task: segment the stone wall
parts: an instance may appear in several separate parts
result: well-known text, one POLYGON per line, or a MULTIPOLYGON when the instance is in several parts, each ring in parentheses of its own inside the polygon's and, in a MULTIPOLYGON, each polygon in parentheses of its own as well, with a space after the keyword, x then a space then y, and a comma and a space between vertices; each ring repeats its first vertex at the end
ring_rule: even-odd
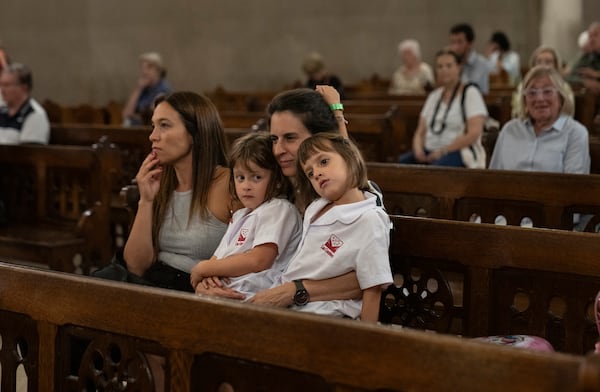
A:
MULTIPOLYGON (((507 33, 515 48, 525 60, 539 43, 541 0, 452 0, 331 0, 327 1, 235 0, 175 0, 168 2, 153 2, 138 0, 89 0, 67 1, 4 0, 0 14, 0 38, 14 60, 29 64, 34 70, 34 96, 41 100, 47 97, 66 105, 87 102, 102 104, 110 100, 124 101, 136 80, 138 54, 155 49, 163 54, 168 70, 168 77, 177 89, 208 91, 219 85, 232 90, 280 89, 285 85, 303 78, 299 65, 307 53, 314 50, 322 52, 328 65, 347 83, 354 83, 375 73, 387 78, 398 64, 397 43, 404 38, 416 38, 421 42, 424 59, 431 63, 433 54, 447 43, 448 29, 456 22, 467 21, 475 27, 477 36, 476 47, 481 51, 493 30, 501 29, 507 33)), ((599 8, 590 1, 585 2, 586 10, 599 8)))

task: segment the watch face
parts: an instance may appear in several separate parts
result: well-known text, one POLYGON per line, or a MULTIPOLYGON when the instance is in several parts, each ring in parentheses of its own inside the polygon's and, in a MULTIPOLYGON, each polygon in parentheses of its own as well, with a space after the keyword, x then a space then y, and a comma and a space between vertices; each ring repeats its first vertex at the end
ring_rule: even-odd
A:
POLYGON ((294 301, 295 305, 300 306, 306 305, 309 301, 309 296, 307 290, 303 289, 304 290, 298 290, 295 295, 294 297, 294 301))

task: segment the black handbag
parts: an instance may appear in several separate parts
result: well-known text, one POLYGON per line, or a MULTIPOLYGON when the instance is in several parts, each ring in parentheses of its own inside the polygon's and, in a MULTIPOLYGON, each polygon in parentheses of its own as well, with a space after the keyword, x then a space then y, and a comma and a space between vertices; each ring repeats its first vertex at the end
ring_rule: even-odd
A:
POLYGON ((188 292, 195 292, 190 282, 190 274, 179 270, 160 261, 154 262, 146 271, 142 277, 132 273, 128 270, 123 256, 123 251, 119 250, 115 254, 109 265, 99 270, 92 272, 90 276, 109 280, 125 282, 142 285, 176 290, 188 292))

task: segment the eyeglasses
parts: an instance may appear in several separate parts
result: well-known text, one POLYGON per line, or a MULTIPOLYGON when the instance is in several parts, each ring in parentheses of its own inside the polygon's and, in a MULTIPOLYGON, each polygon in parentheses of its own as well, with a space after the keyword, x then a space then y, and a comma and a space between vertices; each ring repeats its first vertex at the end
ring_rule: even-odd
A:
POLYGON ((524 91, 524 95, 528 98, 535 98, 540 95, 544 98, 549 98, 553 96, 557 91, 557 89, 553 87, 548 87, 544 88, 540 88, 542 89, 534 88, 530 88, 524 91))

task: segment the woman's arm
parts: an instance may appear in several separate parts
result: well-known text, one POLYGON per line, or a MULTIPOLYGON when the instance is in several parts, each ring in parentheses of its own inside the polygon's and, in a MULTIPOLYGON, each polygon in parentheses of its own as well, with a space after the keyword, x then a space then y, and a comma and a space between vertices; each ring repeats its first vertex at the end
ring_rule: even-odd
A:
MULTIPOLYGON (((311 301, 341 300, 361 298, 361 292, 357 277, 354 271, 337 277, 321 280, 303 280, 303 285, 308 292, 311 301)), ((294 282, 287 282, 273 288, 259 292, 249 301, 253 303, 281 307, 286 307, 292 305, 296 288, 294 282)))
POLYGON ((364 290, 363 289, 362 304, 361 317, 361 321, 376 323, 378 321, 382 289, 382 285, 377 285, 364 290))
POLYGON ((128 269, 133 273, 141 276, 150 266, 154 262, 156 257, 152 240, 152 231, 153 223, 152 219, 154 198, 157 193, 160 186, 160 179, 162 172, 162 167, 158 165, 159 162, 154 153, 150 153, 143 162, 136 176, 136 179, 140 193, 140 199, 138 205, 138 210, 127 241, 124 248, 124 258, 127 264, 128 269))
POLYGON ((155 255, 152 240, 152 213, 153 209, 152 202, 139 200, 138 209, 131 230, 124 248, 124 258, 126 262, 128 270, 133 273, 140 276, 150 267, 155 260, 155 255))
POLYGON ((564 156, 564 165, 563 170, 565 173, 584 174, 590 174, 590 161, 588 133, 585 128, 579 124, 576 124, 567 140, 566 152, 564 156))
MULTIPOLYGON (((341 99, 338 91, 334 87, 325 85, 318 85, 315 90, 320 93, 324 98, 328 105, 336 104, 341 103, 341 99)), ((339 131, 341 135, 345 138, 349 137, 346 125, 346 121, 343 114, 343 110, 334 110, 333 112, 337 122, 339 131)))
POLYGON ((271 267, 278 253, 278 249, 276 245, 272 243, 257 245, 250 251, 239 254, 231 255, 222 259, 218 259, 214 257, 209 260, 205 260, 200 262, 193 267, 191 271, 191 282, 194 289, 200 281, 204 278, 215 276, 222 277, 236 277, 250 273, 263 271, 271 267))

